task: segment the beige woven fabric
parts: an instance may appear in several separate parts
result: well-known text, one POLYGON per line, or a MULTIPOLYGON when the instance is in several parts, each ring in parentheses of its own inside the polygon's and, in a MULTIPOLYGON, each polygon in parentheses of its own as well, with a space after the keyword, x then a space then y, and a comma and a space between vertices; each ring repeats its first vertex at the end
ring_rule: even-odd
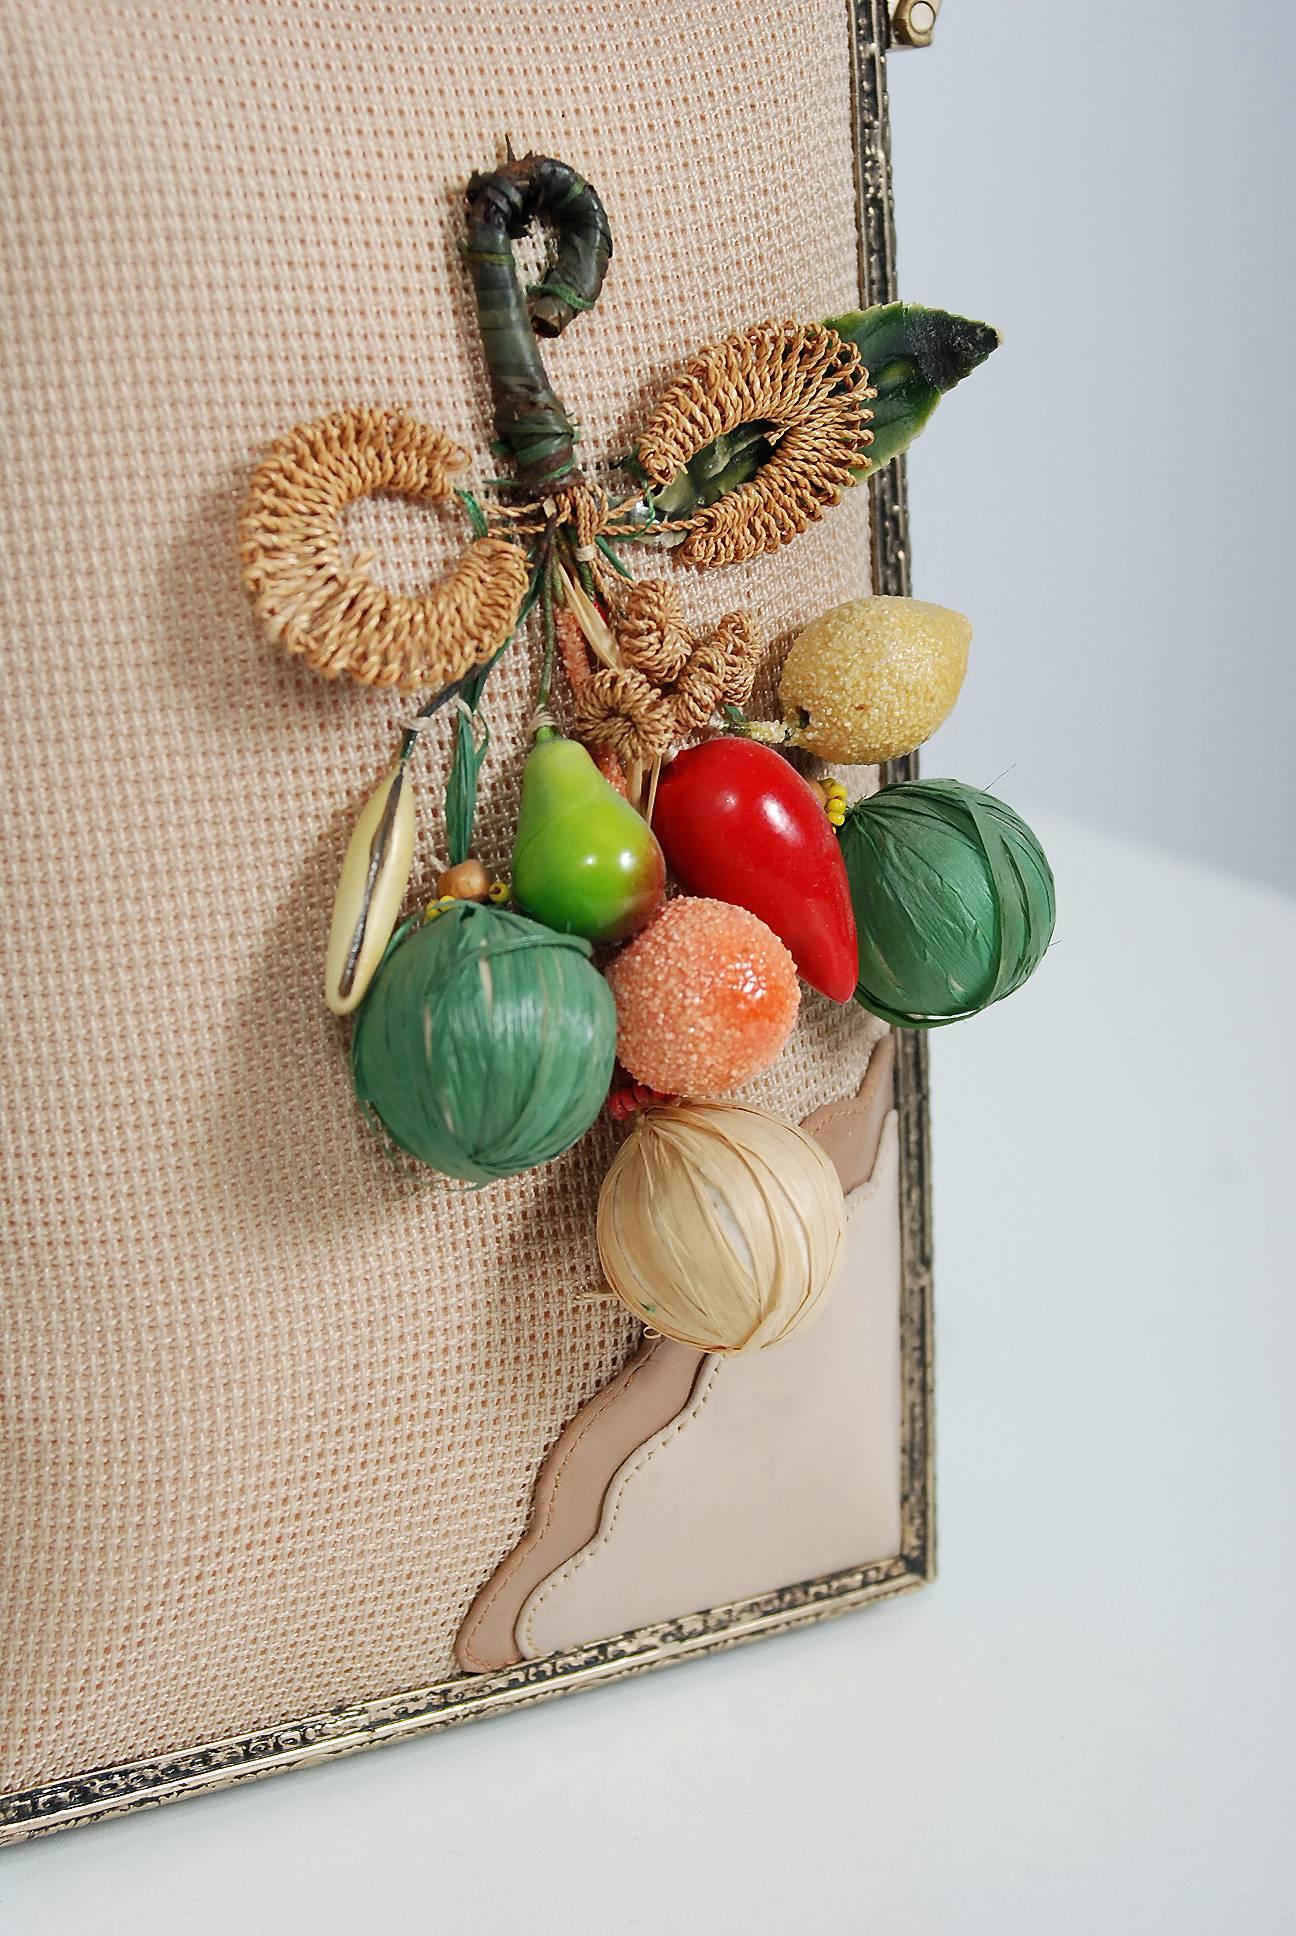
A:
MULTIPOLYGON (((822 317, 857 297, 845 0, 624 0, 612 10, 588 0, 1 0, 5 610, 2 1085, 7 1169, 0 1556, 0 1786, 16 1786, 431 1682, 451 1672, 451 1639, 476 1588, 521 1533, 539 1460, 565 1420, 623 1361, 635 1331, 618 1309, 576 1301, 596 1282, 592 1209, 612 1138, 602 1126, 558 1164, 477 1195, 442 1189, 393 1167, 363 1125, 348 1090, 344 1034, 320 1000, 321 963, 338 860, 353 816, 390 756, 398 701, 320 682, 260 638, 239 582, 235 523, 251 462, 281 429, 347 403, 404 404, 489 460, 486 391, 454 240, 463 180, 510 135, 586 170, 610 207, 617 252, 603 302, 546 355, 593 454, 619 449, 680 357, 710 337, 768 314, 822 317)), ((693 620, 750 602, 770 638, 867 585, 866 501, 859 491, 785 552, 735 571, 681 577, 693 620)), ((794 1050, 757 1093, 792 1118, 858 1083, 874 1029, 810 996, 794 1050)), ((494 688, 480 845, 488 862, 505 860, 530 672, 523 654, 494 688)), ((399 585, 424 584, 462 539, 455 522, 385 504, 355 515, 399 585)), ((422 882, 434 871, 444 733, 420 754, 422 882)))

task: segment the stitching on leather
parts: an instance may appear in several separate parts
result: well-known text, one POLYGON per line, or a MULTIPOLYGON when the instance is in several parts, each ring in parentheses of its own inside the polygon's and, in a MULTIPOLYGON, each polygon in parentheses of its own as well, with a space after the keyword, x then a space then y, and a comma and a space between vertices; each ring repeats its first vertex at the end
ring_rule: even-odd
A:
POLYGON ((642 1448, 623 1469, 610 1515, 593 1540, 568 1560, 536 1589, 515 1634, 517 1638, 528 1646, 534 1645, 533 1622, 548 1596, 573 1575, 606 1544, 615 1526, 626 1492, 633 1477, 694 1421, 708 1402, 723 1360, 713 1354, 708 1370, 703 1370, 704 1389, 700 1386, 689 1406, 647 1449, 642 1448))
POLYGON ((879 1081, 870 1082, 870 1077, 874 1072, 871 1058, 859 1088, 849 1096, 822 1106, 806 1118, 802 1126, 812 1136, 819 1127, 845 1120, 850 1121, 866 1116, 873 1102, 873 1090, 880 1086, 879 1081))
POLYGON ((866 1115, 873 1102, 873 1092, 882 1084, 875 1065, 875 1059, 885 1040, 883 1036, 875 1046, 857 1090, 848 1096, 821 1106, 805 1119, 802 1127, 812 1134, 817 1127, 845 1119, 850 1120, 866 1115))
MULTIPOLYGON (((652 1361, 645 1354, 618 1391, 616 1379, 590 1403, 590 1414, 554 1474, 544 1518, 533 1531, 531 1526, 499 1567, 493 1588, 470 1626, 466 1621, 460 1631, 457 1648, 463 1660, 480 1671, 492 1671, 475 1651, 472 1640, 527 1556, 541 1543, 556 1510, 559 1486, 568 1463, 586 1435, 608 1407, 629 1390, 638 1374, 652 1361)), ((635 1456, 634 1463, 623 1469, 611 1517, 587 1545, 570 1557, 532 1590, 530 1611, 524 1615, 514 1637, 531 1644, 532 1622, 546 1598, 604 1545, 612 1533, 629 1480, 674 1436, 695 1418, 709 1397, 719 1363, 716 1359, 704 1391, 699 1388, 688 1405, 643 1456, 635 1456)), ((873 1058, 882 1042, 877 1043, 859 1087, 853 1094, 821 1107, 811 1118, 818 1125, 863 1114, 872 1097, 866 1097, 873 1058)), ((898 1113, 893 1106, 884 1120, 871 1175, 850 1193, 847 1211, 876 1192, 882 1143, 898 1113)))
POLYGON ((843 1118, 851 1119, 867 1113, 867 1105, 872 1101, 862 1088, 851 1096, 824 1106, 806 1121, 817 1127, 825 1123, 837 1121, 843 1118))

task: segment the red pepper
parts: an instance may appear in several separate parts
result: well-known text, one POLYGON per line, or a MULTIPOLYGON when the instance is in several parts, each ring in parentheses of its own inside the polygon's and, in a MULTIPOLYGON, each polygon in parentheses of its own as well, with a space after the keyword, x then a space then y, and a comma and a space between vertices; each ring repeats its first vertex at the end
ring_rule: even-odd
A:
POLYGON ((778 752, 754 741, 719 737, 682 751, 666 766, 659 781, 652 824, 672 872, 688 894, 731 902, 752 911, 784 941, 805 980, 836 1002, 850 1001, 857 983, 858 945, 849 883, 836 836, 820 795, 778 752))

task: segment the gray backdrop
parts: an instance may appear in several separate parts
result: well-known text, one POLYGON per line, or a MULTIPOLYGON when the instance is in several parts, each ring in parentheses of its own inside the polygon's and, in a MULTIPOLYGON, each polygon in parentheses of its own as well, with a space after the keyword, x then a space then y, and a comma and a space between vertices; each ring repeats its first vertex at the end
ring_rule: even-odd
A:
POLYGON ((1291 615, 1296 411, 1292 404, 1296 218, 1291 137, 1296 76, 1296 8, 1269 0, 1230 10, 1213 0, 1179 0, 1173 9, 1062 0, 946 0, 932 48, 895 54, 891 81, 902 293, 995 321, 1005 345, 941 410, 910 456, 917 594, 966 609, 977 631, 963 703, 925 755, 925 769, 986 785, 1011 766, 999 789, 1018 804, 1061 808, 1230 869, 1296 889, 1293 735, 1296 685, 1291 615))

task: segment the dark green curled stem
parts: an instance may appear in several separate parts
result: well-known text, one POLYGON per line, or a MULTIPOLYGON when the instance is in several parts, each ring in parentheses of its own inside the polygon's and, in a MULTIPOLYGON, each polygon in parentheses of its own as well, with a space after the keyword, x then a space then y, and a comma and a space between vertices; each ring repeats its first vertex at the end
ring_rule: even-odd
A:
POLYGON ((576 430, 548 379, 536 338, 557 336, 575 316, 596 303, 613 248, 606 212, 595 190, 563 162, 530 154, 490 173, 474 175, 467 190, 465 257, 473 280, 479 323, 491 387, 497 433, 517 467, 519 484, 540 495, 575 481, 580 475, 575 456, 576 430), (527 234, 534 220, 551 222, 557 237, 555 253, 541 281, 524 294, 518 276, 511 243, 527 234))

